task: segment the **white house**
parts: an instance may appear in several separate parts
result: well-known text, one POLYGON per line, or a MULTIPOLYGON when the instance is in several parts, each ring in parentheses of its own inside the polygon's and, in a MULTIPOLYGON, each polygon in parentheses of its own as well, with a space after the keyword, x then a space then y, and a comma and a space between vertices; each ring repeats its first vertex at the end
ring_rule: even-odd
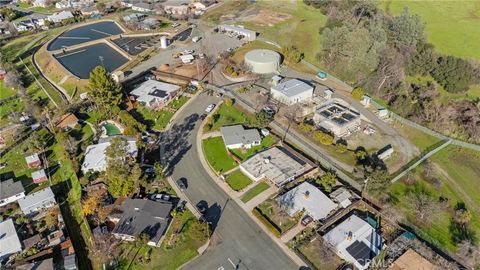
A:
POLYGON ((66 19, 72 18, 75 16, 69 11, 60 11, 62 12, 55 13, 47 17, 48 20, 54 23, 59 23, 66 19))
POLYGON ((375 230, 371 225, 354 214, 345 220, 325 234, 323 238, 326 242, 336 250, 338 256, 346 261, 354 264, 358 269, 363 270, 368 268, 372 259, 377 256, 384 247, 384 240, 375 230))
POLYGON ((21 181, 16 181, 15 183, 13 179, 10 179, 0 182, 0 207, 16 201, 24 197, 25 197, 25 192, 22 184, 21 181))
POLYGON ((247 148, 247 149, 261 144, 261 137, 257 129, 246 129, 241 125, 235 125, 231 126, 227 126, 221 127, 220 131, 225 144, 226 148, 230 149, 247 148))
POLYGON ((28 195, 18 200, 18 203, 22 211, 26 215, 30 214, 35 213, 43 209, 47 209, 52 207, 57 204, 53 193, 50 187, 48 187, 34 193, 28 195))
POLYGON ((271 94, 273 98, 287 105, 292 105, 298 103, 302 103, 308 101, 312 99, 313 95, 314 87, 300 80, 296 79, 292 79, 287 81, 280 83, 278 85, 271 87, 271 94))
POLYGON ((14 226, 13 219, 8 219, 0 223, 0 261, 1 261, 18 252, 22 251, 22 249, 20 241, 14 226))
MULTIPOLYGON (((88 172, 101 172, 106 170, 107 164, 107 158, 105 152, 107 148, 111 145, 110 139, 101 141, 97 144, 91 145, 86 148, 84 160, 82 164, 81 169, 84 174, 88 172)), ((138 150, 135 140, 131 138, 127 138, 128 152, 130 156, 135 157, 137 156, 138 150)))
POLYGON ((162 3, 165 13, 175 15, 187 15, 189 12, 189 5, 191 1, 187 0, 168 0, 162 3))
POLYGON ((151 4, 143 2, 139 2, 132 4, 131 9, 138 12, 144 12, 149 13, 147 12, 152 12, 154 11, 151 4))
POLYGON ((180 89, 181 87, 177 85, 162 82, 154 80, 147 80, 139 86, 133 90, 130 94, 135 96, 137 101, 143 105, 147 107, 152 108, 162 107, 168 103, 176 94, 180 89))
POLYGON ((337 204, 332 201, 322 192, 317 188, 311 184, 307 182, 303 182, 303 183, 290 190, 277 198, 277 202, 281 205, 285 206, 287 212, 290 216, 294 216, 300 212, 305 211, 309 215, 316 220, 320 220, 326 218, 331 212, 337 208, 337 204))
POLYGON ((35 7, 45 7, 49 6, 47 4, 47 0, 36 0, 32 2, 32 5, 35 7))

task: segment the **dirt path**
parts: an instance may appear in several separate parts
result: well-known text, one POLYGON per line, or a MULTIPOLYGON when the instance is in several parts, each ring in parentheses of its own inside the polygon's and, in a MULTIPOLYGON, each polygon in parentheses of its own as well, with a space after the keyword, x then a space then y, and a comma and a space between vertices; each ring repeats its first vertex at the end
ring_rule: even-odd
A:
POLYGON ((454 190, 460 194, 467 205, 475 211, 472 212, 480 212, 480 208, 476 203, 475 201, 471 199, 469 195, 463 190, 461 186, 458 185, 454 179, 452 179, 448 173, 436 163, 432 162, 433 163, 436 170, 448 183, 452 186, 454 190))

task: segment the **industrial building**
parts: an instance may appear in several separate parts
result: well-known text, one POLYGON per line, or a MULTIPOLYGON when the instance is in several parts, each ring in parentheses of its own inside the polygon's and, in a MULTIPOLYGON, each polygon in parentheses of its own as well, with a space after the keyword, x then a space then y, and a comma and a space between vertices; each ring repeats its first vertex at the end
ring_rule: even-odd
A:
POLYGON ((245 40, 249 41, 253 41, 256 39, 256 35, 257 33, 255 31, 247 29, 242 26, 238 25, 234 25, 222 24, 223 25, 219 25, 218 28, 221 31, 223 31, 237 34, 238 35, 243 35, 245 40))
POLYGON ((287 81, 279 83, 278 85, 271 87, 271 94, 273 98, 287 105, 293 105, 297 103, 301 103, 309 101, 313 98, 314 87, 307 83, 297 79, 292 79, 287 81))
POLYGON ((251 179, 256 182, 265 178, 272 182, 279 187, 291 181, 314 168, 313 166, 293 153, 282 147, 277 146, 257 154, 252 157, 241 164, 240 165, 240 170, 251 179))
POLYGON ((322 238, 332 247, 336 250, 338 256, 346 261, 354 264, 357 269, 363 270, 368 268, 372 259, 378 255, 383 248, 384 240, 369 223, 354 214, 329 231, 322 238))
POLYGON ((272 50, 264 49, 255 49, 257 50, 252 50, 245 54, 244 59, 245 64, 250 68, 253 73, 262 74, 268 74, 277 72, 281 61, 281 57, 280 54, 272 50))
POLYGON ((325 130, 333 133, 337 137, 344 137, 349 135, 359 129, 361 124, 360 113, 359 113, 351 108, 341 100, 337 99, 332 99, 316 110, 313 119, 317 126, 325 130))

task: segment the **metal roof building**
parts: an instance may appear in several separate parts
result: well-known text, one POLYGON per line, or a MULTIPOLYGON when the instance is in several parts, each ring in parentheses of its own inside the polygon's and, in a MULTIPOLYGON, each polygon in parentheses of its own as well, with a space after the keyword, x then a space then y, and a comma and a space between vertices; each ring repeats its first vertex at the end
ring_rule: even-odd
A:
POLYGON ((253 73, 262 74, 266 74, 273 73, 277 72, 280 64, 281 58, 280 54, 274 51, 266 49, 256 49, 252 50, 245 54, 244 59, 245 64, 250 67, 253 73))
POLYGON ((243 35, 247 41, 252 41, 256 39, 256 32, 252 30, 244 28, 243 26, 237 25, 233 25, 223 24, 218 26, 219 30, 228 32, 232 32, 241 35, 243 35))
POLYGON ((297 79, 292 79, 281 83, 271 88, 271 93, 273 98, 287 105, 292 105, 298 103, 302 103, 311 100, 313 96, 314 87, 307 83, 297 79))

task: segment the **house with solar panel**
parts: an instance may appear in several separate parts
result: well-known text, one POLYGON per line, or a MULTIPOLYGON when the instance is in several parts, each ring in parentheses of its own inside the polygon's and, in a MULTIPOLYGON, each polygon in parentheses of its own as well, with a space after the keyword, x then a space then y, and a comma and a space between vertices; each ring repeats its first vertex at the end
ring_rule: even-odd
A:
POLYGON ((155 80, 147 80, 134 89, 130 94, 134 96, 137 102, 148 108, 161 108, 167 104, 172 98, 176 96, 181 88, 180 86, 173 84, 162 82, 155 80))
POLYGON ((356 215, 353 214, 334 227, 323 236, 323 239, 336 251, 337 255, 346 261, 354 264, 356 268, 363 270, 368 268, 371 262, 380 252, 385 246, 385 240, 376 231, 374 227, 367 222, 356 215))

